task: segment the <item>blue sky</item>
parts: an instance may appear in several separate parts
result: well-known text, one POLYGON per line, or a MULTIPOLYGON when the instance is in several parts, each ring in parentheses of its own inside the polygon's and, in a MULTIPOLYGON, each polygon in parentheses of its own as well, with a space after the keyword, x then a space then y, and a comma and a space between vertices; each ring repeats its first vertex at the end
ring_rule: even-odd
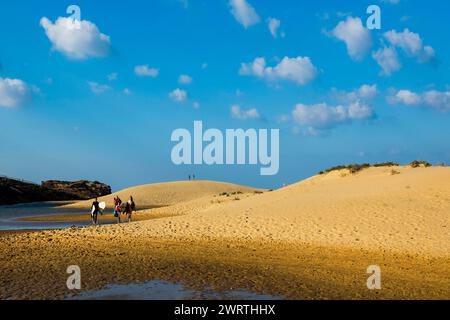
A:
POLYGON ((388 161, 408 162, 417 158, 435 162, 450 162, 449 138, 450 134, 450 34, 448 26, 450 4, 440 0, 421 1, 416 0, 326 1, 189 0, 119 1, 17 1, 0 3, 0 96, 1 144, 0 173, 36 181, 48 179, 91 179, 110 183, 115 190, 137 184, 184 179, 194 171, 199 179, 219 180, 270 188, 276 188, 312 175, 329 166, 346 163, 388 161), (259 176, 259 166, 174 166, 171 161, 171 132, 178 128, 192 128, 194 120, 201 120, 208 128, 280 128, 280 172, 274 176, 259 176), (368 30, 366 9, 372 3, 381 7, 382 30, 368 30), (73 3, 81 8, 81 29, 68 29, 66 8, 73 3))

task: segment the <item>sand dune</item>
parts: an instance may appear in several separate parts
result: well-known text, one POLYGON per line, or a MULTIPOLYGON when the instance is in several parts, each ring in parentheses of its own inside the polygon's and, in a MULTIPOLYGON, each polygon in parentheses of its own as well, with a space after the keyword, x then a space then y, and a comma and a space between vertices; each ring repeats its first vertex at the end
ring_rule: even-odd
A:
MULTIPOLYGON (((392 168, 370 168, 356 174, 350 174, 345 170, 338 171, 314 177, 278 190, 219 205, 215 202, 194 215, 185 215, 168 220, 150 221, 134 226, 136 233, 147 232, 169 236, 196 237, 224 237, 250 239, 298 241, 323 245, 334 245, 361 248, 389 250, 441 255, 450 253, 449 229, 450 225, 450 168, 445 167, 423 168, 398 167, 392 168)), ((151 210, 153 212, 179 210, 179 206, 175 205, 171 207, 151 210)), ((189 205, 195 208, 198 201, 194 199, 189 205)))
MULTIPOLYGON (((356 298, 381 299, 448 299, 450 292, 448 273, 450 266, 450 167, 419 168, 401 167, 368 168, 355 174, 342 170, 314 177, 272 192, 254 192, 254 189, 213 182, 180 182, 131 188, 118 193, 124 199, 132 192, 138 202, 145 204, 172 204, 165 207, 140 211, 136 214, 143 220, 147 216, 162 218, 116 225, 48 231, 3 236, 0 246, 5 262, 0 265, 0 298, 61 297, 73 293, 65 287, 67 264, 78 264, 89 277, 84 277, 83 290, 98 288, 109 283, 126 283, 156 278, 185 283, 190 286, 212 286, 218 289, 238 288, 295 299, 347 299, 356 298), (366 267, 373 264, 382 266, 382 290, 372 291, 366 288, 366 267), (238 191, 244 194, 229 194, 238 191)), ((114 195, 104 198, 109 204, 114 195)), ((89 205, 89 202, 80 202, 79 206, 89 205)))
MULTIPOLYGON (((231 193, 235 192, 250 193, 258 189, 228 183, 209 181, 180 181, 178 182, 171 182, 145 185, 128 188, 104 197, 100 197, 98 201, 105 201, 110 209, 113 205, 113 198, 119 196, 124 201, 128 200, 131 195, 132 195, 138 207, 150 207, 171 205, 204 197, 209 196, 217 195, 221 193, 231 193)), ((81 201, 65 206, 75 208, 89 208, 93 200, 86 201, 81 201)))

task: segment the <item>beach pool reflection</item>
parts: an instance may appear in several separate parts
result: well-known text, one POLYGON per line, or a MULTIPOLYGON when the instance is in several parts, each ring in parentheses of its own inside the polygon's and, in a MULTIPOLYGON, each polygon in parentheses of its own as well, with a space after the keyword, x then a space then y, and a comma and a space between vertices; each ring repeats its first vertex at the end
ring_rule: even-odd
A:
MULTIPOLYGON (((90 211, 88 207, 86 210, 73 208, 61 208, 62 205, 67 204, 72 202, 40 202, 38 203, 30 203, 4 206, 0 206, 0 231, 17 230, 30 230, 53 229, 59 229, 68 228, 72 226, 80 227, 90 225, 90 211), (86 214, 86 220, 82 221, 20 221, 16 219, 41 216, 62 215, 68 215, 71 214, 86 214)), ((104 224, 114 223, 114 221, 101 222, 104 224)), ((109 213, 110 210, 106 210, 105 213, 109 213)))
POLYGON ((123 285, 109 285, 102 289, 93 291, 84 292, 74 297, 66 298, 72 300, 196 300, 200 299, 207 300, 280 300, 280 297, 273 296, 254 293, 242 290, 232 290, 224 292, 219 292, 207 289, 207 290, 198 291, 186 288, 182 285, 159 280, 152 280, 147 282, 123 285))

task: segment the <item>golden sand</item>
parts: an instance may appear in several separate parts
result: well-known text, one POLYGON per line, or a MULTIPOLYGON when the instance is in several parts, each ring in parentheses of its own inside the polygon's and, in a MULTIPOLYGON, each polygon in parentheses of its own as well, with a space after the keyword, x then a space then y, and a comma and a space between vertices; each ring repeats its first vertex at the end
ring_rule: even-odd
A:
MULTIPOLYGON (((109 283, 124 283, 154 279, 177 281, 194 288, 209 287, 219 290, 242 289, 294 299, 351 299, 358 298, 377 299, 448 299, 450 295, 449 273, 450 267, 450 244, 448 231, 450 219, 450 168, 440 167, 431 168, 384 167, 367 169, 351 175, 345 170, 314 177, 293 185, 274 191, 261 193, 256 190, 235 186, 228 191, 219 188, 205 192, 205 185, 212 182, 188 182, 176 183, 165 191, 139 195, 140 201, 156 201, 172 205, 136 213, 141 220, 161 214, 160 219, 117 225, 49 231, 3 236, 0 245, 0 251, 4 261, 0 266, 0 298, 61 298, 72 293, 65 288, 67 265, 77 264, 81 267, 83 290, 98 288, 109 283), (379 265, 382 272, 382 289, 373 291, 366 288, 366 270, 369 265, 379 265), (175 185, 183 191, 188 184, 189 196, 172 193, 175 185)), ((152 189, 150 185, 140 188, 152 189)))

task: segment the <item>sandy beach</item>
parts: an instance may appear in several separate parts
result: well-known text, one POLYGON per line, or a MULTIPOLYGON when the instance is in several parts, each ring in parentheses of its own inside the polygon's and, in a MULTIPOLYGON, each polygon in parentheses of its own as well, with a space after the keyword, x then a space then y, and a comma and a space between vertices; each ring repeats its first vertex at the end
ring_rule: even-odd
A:
MULTIPOLYGON (((278 190, 270 191, 206 181, 177 182, 131 188, 117 193, 125 200, 132 193, 138 205, 158 205, 163 207, 139 211, 135 214, 136 223, 2 235, 0 247, 3 262, 0 267, 0 299, 63 298, 77 293, 66 288, 66 268, 70 265, 79 265, 82 271, 83 291, 99 288, 112 283, 126 283, 156 279, 179 282, 193 288, 211 287, 218 291, 236 288, 293 299, 448 299, 450 295, 449 273, 450 257, 449 225, 450 221, 450 167, 421 168, 401 167, 381 167, 366 169, 354 174, 341 170, 313 177, 278 190), (368 265, 379 265, 382 272, 382 290, 368 290, 366 286, 368 265)), ((70 205, 82 208, 91 206, 88 201, 70 205)), ((103 199, 109 206, 114 194, 103 199)))

